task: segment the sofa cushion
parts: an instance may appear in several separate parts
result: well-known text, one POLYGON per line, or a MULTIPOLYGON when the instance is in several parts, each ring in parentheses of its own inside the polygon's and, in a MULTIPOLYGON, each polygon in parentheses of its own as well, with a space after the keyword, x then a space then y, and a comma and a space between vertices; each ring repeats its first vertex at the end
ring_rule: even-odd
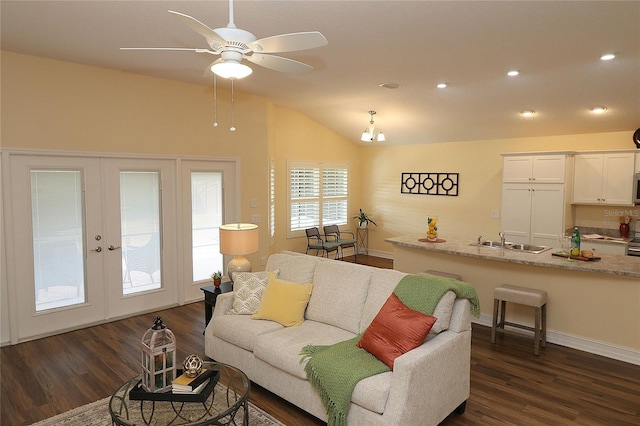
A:
POLYGON ((369 285, 374 268, 339 261, 325 260, 317 263, 313 280, 314 288, 306 314, 307 319, 326 323, 357 334, 359 330, 363 309, 367 296, 369 285))
POLYGON ((254 319, 263 319, 277 322, 286 327, 301 325, 304 320, 304 313, 313 289, 313 284, 301 284, 276 278, 275 272, 269 272, 268 282, 256 313, 251 316, 254 319))
POLYGON ((364 306, 359 333, 364 332, 372 321, 395 288, 398 282, 407 274, 399 271, 387 269, 379 269, 373 273, 366 301, 364 306))
POLYGON ((210 322, 211 326, 207 330, 208 333, 210 328, 211 333, 221 339, 245 350, 253 352, 255 346, 257 337, 263 334, 273 332, 285 328, 277 322, 253 320, 249 315, 220 315, 210 322))
POLYGON ((296 255, 279 253, 270 255, 267 262, 266 271, 279 270, 279 278, 289 281, 299 283, 313 283, 314 271, 319 259, 312 256, 302 254, 296 255))
MULTIPOLYGON (((372 277, 369 291, 363 312, 362 319, 360 326, 360 332, 364 332, 401 279, 408 274, 393 270, 380 269, 375 272, 372 277)), ((430 331, 430 335, 435 335, 449 328, 450 321, 456 296, 453 291, 448 291, 441 299, 436 306, 433 315, 437 320, 430 331)))
POLYGON ((234 296, 232 309, 227 312, 228 315, 238 314, 249 315, 256 313, 262 297, 263 292, 268 280, 268 271, 255 273, 243 272, 234 274, 233 292, 234 296))
POLYGON ((413 310, 406 306, 393 292, 356 345, 366 350, 393 370, 393 366, 395 358, 421 345, 435 322, 436 318, 418 311, 413 310))
POLYGON ((290 374, 302 379, 307 380, 303 367, 300 363, 300 352, 303 347, 311 344, 316 345, 329 345, 353 338, 356 334, 323 323, 308 320, 297 327, 284 328, 258 337, 254 348, 254 356, 290 374))

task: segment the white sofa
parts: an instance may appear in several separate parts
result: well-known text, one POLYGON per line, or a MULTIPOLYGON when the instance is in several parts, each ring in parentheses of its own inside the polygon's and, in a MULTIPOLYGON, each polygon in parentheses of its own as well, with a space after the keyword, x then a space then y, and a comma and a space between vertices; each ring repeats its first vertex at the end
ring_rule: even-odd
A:
MULTIPOLYGON (((233 292, 219 295, 210 323, 205 331, 205 354, 216 361, 232 365, 244 371, 251 380, 326 422, 326 413, 319 397, 308 381, 300 361, 300 349, 307 345, 328 345, 352 338, 366 329, 404 274, 398 271, 377 268, 293 253, 280 253, 269 256, 266 271, 279 270, 279 279, 314 285, 302 325, 287 328, 273 321, 251 319, 251 315, 226 315, 233 303, 233 292)), ((459 299, 450 290, 439 302, 433 315, 438 318, 424 344, 395 359, 393 372, 386 372, 360 381, 355 387, 347 419, 348 425, 436 425, 453 412, 462 414, 469 396, 470 378, 471 319, 469 300, 459 299)))

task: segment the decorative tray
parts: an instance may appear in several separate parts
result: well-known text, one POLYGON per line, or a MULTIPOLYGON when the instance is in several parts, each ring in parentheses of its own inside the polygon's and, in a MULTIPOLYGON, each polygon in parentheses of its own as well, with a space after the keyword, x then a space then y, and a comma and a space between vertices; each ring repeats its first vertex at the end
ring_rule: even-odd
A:
MULTIPOLYGON (((171 401, 174 402, 205 402, 219 380, 220 372, 216 370, 209 380, 209 382, 201 392, 196 394, 182 393, 172 393, 171 391, 163 392, 148 392, 142 387, 141 380, 129 391, 129 400, 171 401)), ((182 374, 182 370, 178 369, 176 372, 178 377, 182 374)))
POLYGON ((601 259, 601 257, 595 257, 595 256, 590 258, 581 256, 569 255, 562 253, 558 252, 556 253, 552 253, 552 256, 567 258, 575 260, 584 261, 596 261, 601 259))
POLYGON ((447 241, 444 239, 439 239, 441 238, 436 239, 436 241, 429 240, 426 238, 420 238, 419 241, 421 242, 438 243, 443 243, 447 241))

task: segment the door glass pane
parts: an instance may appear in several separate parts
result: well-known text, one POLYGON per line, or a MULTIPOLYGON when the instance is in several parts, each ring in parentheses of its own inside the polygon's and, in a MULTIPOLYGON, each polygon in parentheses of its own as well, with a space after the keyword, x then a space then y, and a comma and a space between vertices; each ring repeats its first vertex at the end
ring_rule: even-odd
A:
POLYGON ((223 221, 222 172, 192 172, 191 177, 192 215, 192 257, 193 261, 192 276, 194 282, 209 279, 212 273, 223 269, 223 258, 219 248, 219 227, 223 221))
POLYGON ((159 172, 121 171, 120 176, 120 197, 122 252, 123 278, 123 294, 130 294, 161 288, 161 261, 160 208, 159 172))
POLYGON ((85 303, 85 276, 83 239, 84 229, 82 182, 81 171, 33 170, 30 172, 35 286, 35 299, 36 311, 40 311, 77 304, 85 303))

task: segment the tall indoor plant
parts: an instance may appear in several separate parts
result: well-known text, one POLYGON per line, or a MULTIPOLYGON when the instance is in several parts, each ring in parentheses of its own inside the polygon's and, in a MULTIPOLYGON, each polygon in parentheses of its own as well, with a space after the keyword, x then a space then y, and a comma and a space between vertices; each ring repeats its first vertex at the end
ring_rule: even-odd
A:
POLYGON ((353 219, 357 219, 359 223, 359 228, 364 228, 368 227, 368 224, 371 223, 376 226, 378 225, 369 217, 367 213, 366 213, 361 209, 359 209, 359 214, 355 216, 353 216, 353 219))

